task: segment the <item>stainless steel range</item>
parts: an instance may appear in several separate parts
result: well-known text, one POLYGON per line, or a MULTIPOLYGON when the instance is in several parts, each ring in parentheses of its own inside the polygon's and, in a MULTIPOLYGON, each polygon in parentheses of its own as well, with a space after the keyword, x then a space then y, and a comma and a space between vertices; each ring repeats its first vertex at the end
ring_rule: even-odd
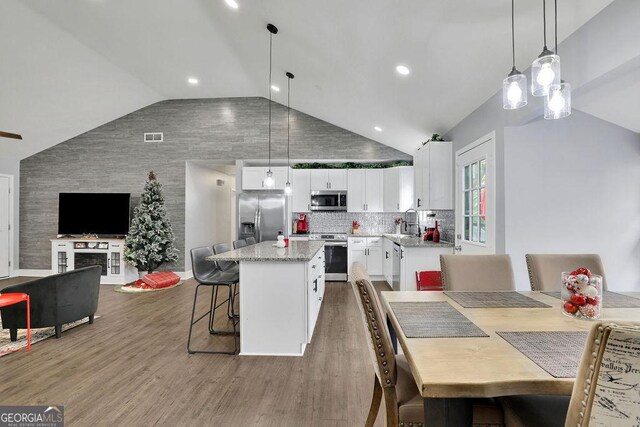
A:
POLYGON ((327 281, 346 281, 348 277, 347 272, 348 261, 347 236, 345 233, 324 233, 320 234, 309 234, 309 240, 322 240, 326 241, 325 248, 325 276, 327 281))

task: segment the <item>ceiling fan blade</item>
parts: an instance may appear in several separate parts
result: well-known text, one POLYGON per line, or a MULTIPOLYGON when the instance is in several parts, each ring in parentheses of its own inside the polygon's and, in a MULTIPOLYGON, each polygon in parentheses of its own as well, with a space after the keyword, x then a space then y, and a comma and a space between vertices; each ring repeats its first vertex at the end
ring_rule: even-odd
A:
POLYGON ((23 139, 21 135, 12 133, 4 132, 0 131, 0 137, 2 137, 16 139, 22 140, 23 139))

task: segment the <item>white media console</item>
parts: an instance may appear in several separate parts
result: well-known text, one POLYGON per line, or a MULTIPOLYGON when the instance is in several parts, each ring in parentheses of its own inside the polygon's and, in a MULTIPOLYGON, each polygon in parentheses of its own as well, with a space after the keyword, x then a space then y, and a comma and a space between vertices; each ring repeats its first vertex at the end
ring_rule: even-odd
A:
POLYGON ((137 271, 124 261, 124 239, 108 238, 85 239, 81 238, 58 238, 51 239, 52 247, 52 273, 56 274, 92 265, 100 265, 102 269, 101 284, 125 284, 138 279, 137 271))

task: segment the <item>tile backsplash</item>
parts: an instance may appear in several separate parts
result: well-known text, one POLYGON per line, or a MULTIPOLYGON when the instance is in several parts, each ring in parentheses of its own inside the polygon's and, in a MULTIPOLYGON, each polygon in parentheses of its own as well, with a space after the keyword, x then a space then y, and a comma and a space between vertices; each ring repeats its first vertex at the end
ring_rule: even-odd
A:
MULTIPOLYGON (((360 224, 361 233, 395 233, 395 220, 398 218, 406 219, 408 215, 410 221, 414 221, 414 213, 360 213, 338 212, 315 212, 308 214, 310 233, 324 233, 339 232, 346 233, 351 231, 352 221, 357 220, 360 224)), ((430 212, 436 213, 435 219, 439 222, 442 240, 453 242, 455 231, 454 210, 435 210, 430 212)), ((420 221, 423 228, 426 223, 427 216, 427 211, 420 211, 420 221)))

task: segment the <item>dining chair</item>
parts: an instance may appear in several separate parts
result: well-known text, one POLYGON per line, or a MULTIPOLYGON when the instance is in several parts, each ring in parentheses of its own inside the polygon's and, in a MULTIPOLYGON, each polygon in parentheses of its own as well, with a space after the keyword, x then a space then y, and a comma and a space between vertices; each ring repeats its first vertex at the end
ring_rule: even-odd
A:
POLYGON ((440 260, 443 288, 447 291, 512 291, 516 289, 514 276, 510 255, 440 255, 440 260))
POLYGON ((603 280, 603 290, 607 290, 606 281, 603 264, 598 254, 526 254, 525 257, 527 265, 531 289, 534 291, 556 291, 560 290, 561 276, 561 272, 570 272, 580 267, 586 267, 593 273, 602 276, 603 280))
MULTIPOLYGON (((424 412, 423 399, 413 377, 408 363, 404 355, 395 355, 389 332, 387 328, 383 308, 363 264, 353 263, 351 273, 351 283, 364 326, 370 356, 373 363, 374 373, 374 389, 365 427, 370 427, 374 425, 382 399, 384 399, 386 414, 386 427, 410 426, 419 427, 424 425, 424 412)), ((497 404, 474 404, 474 426, 502 426, 502 414, 497 404)))
POLYGON ((255 237, 248 237, 245 239, 246 241, 247 246, 256 244, 256 240, 255 237))
POLYGON ((216 263, 206 260, 207 257, 213 255, 213 248, 208 246, 195 248, 190 250, 192 265, 192 270, 194 278, 198 284, 195 291, 188 336, 187 347, 188 353, 193 354, 193 353, 236 354, 239 348, 238 343, 236 338, 238 321, 235 315, 234 306, 235 298, 234 287, 239 282, 239 277, 237 273, 230 270, 226 271, 221 270, 216 263), (234 349, 229 351, 210 349, 201 349, 195 350, 191 348, 191 340, 194 325, 207 316, 208 314, 208 327, 210 335, 232 335, 234 339, 234 349), (227 303, 227 310, 229 318, 232 319, 232 331, 221 331, 214 328, 215 315, 216 309, 227 303), (195 312, 200 288, 203 287, 211 287, 211 298, 209 310, 195 319, 195 312), (228 291, 228 298, 218 304, 218 291, 220 287, 226 287, 228 291))
POLYGON ((237 249, 248 246, 247 245, 247 243, 245 239, 241 239, 233 241, 233 248, 236 249, 237 249))
POLYGON ((589 334, 578 370, 571 396, 512 396, 499 399, 505 411, 505 427, 520 426, 576 426, 580 427, 595 426, 637 426, 640 419, 640 408, 638 390, 640 382, 640 322, 599 321, 593 324, 589 334))

